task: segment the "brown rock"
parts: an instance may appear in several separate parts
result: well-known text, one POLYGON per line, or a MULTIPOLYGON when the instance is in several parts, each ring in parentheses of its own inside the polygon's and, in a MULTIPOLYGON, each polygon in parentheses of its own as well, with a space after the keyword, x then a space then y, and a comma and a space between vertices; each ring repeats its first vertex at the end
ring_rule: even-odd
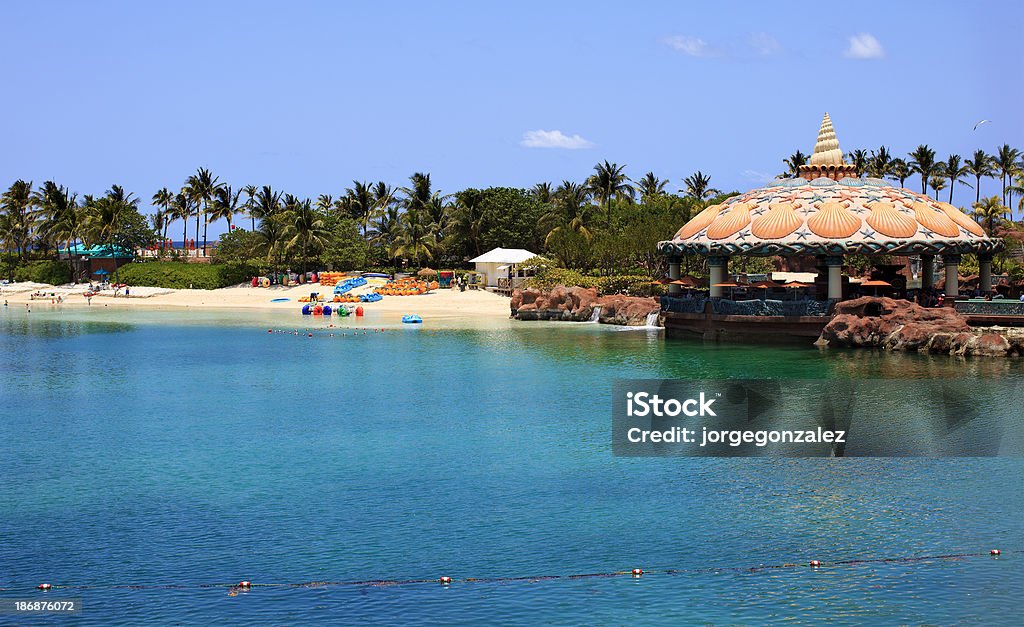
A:
POLYGON ((957 336, 954 342, 955 346, 953 354, 959 355, 990 356, 1006 356, 1011 346, 1005 337, 997 333, 984 333, 980 335, 960 334, 968 337, 957 336))
POLYGON ((514 317, 523 320, 547 319, 573 321, 587 321, 592 318, 595 307, 601 306, 599 321, 603 323, 636 326, 645 325, 649 314, 660 309, 659 303, 656 299, 613 295, 599 297, 596 288, 588 288, 557 286, 546 292, 532 289, 514 291, 510 305, 514 317))
POLYGON ((961 333, 969 330, 966 320, 950 308, 925 308, 911 302, 883 297, 863 297, 837 304, 834 317, 823 330, 819 340, 831 346, 852 347, 880 347, 889 350, 918 350, 926 347, 934 333, 961 333))

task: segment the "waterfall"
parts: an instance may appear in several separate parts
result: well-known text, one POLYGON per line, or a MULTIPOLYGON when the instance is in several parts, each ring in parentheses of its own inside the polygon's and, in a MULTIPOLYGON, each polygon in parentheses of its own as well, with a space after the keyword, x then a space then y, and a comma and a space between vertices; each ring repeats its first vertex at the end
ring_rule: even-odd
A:
POLYGON ((645 326, 650 327, 659 328, 658 321, 660 311, 653 311, 647 315, 645 326))
POLYGON ((590 323, 598 323, 601 311, 601 305, 595 305, 592 310, 592 313, 588 321, 590 323))

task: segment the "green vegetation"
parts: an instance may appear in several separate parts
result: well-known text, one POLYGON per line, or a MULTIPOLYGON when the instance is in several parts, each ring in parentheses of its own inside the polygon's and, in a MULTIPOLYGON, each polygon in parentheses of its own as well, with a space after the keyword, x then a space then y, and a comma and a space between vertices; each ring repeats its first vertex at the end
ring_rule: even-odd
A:
MULTIPOLYGON (((115 184, 101 197, 78 196, 49 180, 36 190, 31 182, 15 181, 0 198, 0 270, 7 279, 27 275, 30 261, 58 260, 57 249, 74 244, 120 246, 134 251, 161 242, 155 251, 162 264, 145 263, 146 269, 119 270, 119 279, 144 285, 214 287, 246 279, 235 275, 241 267, 259 275, 290 270, 413 269, 424 266, 466 269, 469 259, 497 246, 535 250, 564 272, 562 279, 609 290, 650 291, 650 280, 667 274, 667 261, 655 248, 701 209, 730 197, 711 186, 711 177, 700 170, 673 183, 650 172, 631 180, 624 165, 603 160, 581 181, 542 182, 529 189, 494 187, 445 193, 435 188, 428 173, 413 173, 405 187, 395 188, 384 182, 353 181, 337 198, 323 193, 313 200, 255 184, 233 189, 206 168, 199 168, 176 192, 166 186, 153 193, 149 221, 138 211, 139 200, 115 184), (170 233, 193 239, 203 256, 210 251, 213 264, 183 264, 184 257, 195 253, 163 247, 170 233), (210 224, 221 220, 229 227, 211 253, 207 236, 210 224)), ((891 179, 904 186, 908 178, 919 177, 922 191, 950 201, 958 184, 977 190, 971 214, 991 233, 1015 239, 1024 229, 1012 222, 1014 202, 1024 212, 1024 167, 1019 150, 1003 144, 991 155, 979 149, 968 160, 952 154, 942 161, 928 145, 920 145, 903 158, 895 158, 887 147, 853 150, 846 156, 859 175, 891 179), (983 198, 979 190, 985 178, 1001 181, 1001 195, 983 198)), ((775 269, 775 259, 737 258, 730 267, 735 271, 762 273, 775 269)), ((784 177, 796 176, 809 157, 799 150, 786 159, 784 177)), ((704 275, 707 271, 704 258, 682 258, 682 273, 704 275)), ((1005 253, 996 264, 1010 270, 1019 262, 1005 253)), ((872 260, 851 258, 855 268, 872 260)))
POLYGON ((72 281, 72 270, 70 264, 64 261, 41 260, 29 262, 14 269, 13 274, 14 280, 42 283, 57 285, 68 283, 72 281))
POLYGON ((235 262, 217 264, 185 263, 169 261, 151 261, 153 262, 134 263, 123 266, 119 271, 120 280, 130 285, 137 285, 181 289, 191 288, 198 289, 214 289, 240 284, 259 272, 251 266, 235 262))

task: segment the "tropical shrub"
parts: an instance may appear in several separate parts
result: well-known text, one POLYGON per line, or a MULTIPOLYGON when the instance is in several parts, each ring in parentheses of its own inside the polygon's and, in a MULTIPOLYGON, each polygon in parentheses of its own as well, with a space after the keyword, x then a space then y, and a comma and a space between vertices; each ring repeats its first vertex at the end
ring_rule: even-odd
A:
POLYGON ((246 264, 238 263, 206 264, 194 264, 175 262, 152 261, 129 264, 120 268, 117 277, 119 281, 132 285, 178 289, 215 289, 243 283, 261 273, 261 268, 246 264))
POLYGON ((651 296, 660 294, 665 291, 661 285, 654 285, 649 277, 640 275, 622 275, 596 276, 584 275, 574 270, 569 270, 562 268, 548 268, 524 282, 526 287, 546 290, 558 286, 568 286, 590 288, 596 288, 599 295, 622 294, 634 296, 651 296))
POLYGON ((13 276, 16 281, 26 281, 56 285, 72 282, 72 270, 70 264, 64 261, 48 260, 42 261, 33 261, 15 268, 13 276))

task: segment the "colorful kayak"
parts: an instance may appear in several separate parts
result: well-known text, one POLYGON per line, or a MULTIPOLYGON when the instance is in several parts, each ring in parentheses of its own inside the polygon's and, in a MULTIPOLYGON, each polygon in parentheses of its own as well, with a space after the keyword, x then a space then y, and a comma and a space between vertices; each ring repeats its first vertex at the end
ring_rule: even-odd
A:
POLYGON ((417 324, 422 323, 422 319, 420 316, 412 314, 407 314, 402 317, 402 322, 408 324, 417 324))

